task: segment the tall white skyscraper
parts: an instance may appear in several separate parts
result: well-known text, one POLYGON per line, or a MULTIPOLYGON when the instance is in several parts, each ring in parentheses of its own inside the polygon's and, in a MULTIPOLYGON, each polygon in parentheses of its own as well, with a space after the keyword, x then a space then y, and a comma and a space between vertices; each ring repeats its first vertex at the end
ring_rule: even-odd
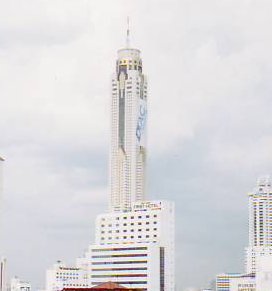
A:
MULTIPOLYGON (((174 241, 175 233, 175 208, 173 202, 165 201, 147 201, 145 195, 145 163, 146 157, 145 130, 147 114, 147 81, 142 72, 142 62, 139 49, 129 48, 129 32, 128 30, 126 48, 119 50, 116 65, 116 71, 112 78, 111 125, 111 159, 109 211, 98 216, 96 222, 95 243, 91 245, 75 272, 82 274, 84 279, 87 273, 89 287, 111 281, 122 285, 126 287, 139 288, 144 291, 175 291, 175 245, 174 241)), ((58 269, 52 268, 47 277, 47 291, 59 291, 64 282, 60 281, 58 269)), ((65 287, 75 284, 70 277, 65 277, 65 287)), ((86 285, 86 281, 81 279, 77 283, 86 285)))
POLYGON ((111 129, 111 172, 110 179, 111 189, 109 205, 109 212, 98 216, 96 223, 96 241, 89 249, 86 256, 90 272, 90 286, 109 281, 112 281, 128 287, 141 288, 148 291, 174 291, 175 281, 174 275, 175 271, 174 256, 174 240, 175 232, 174 203, 167 201, 145 201, 145 164, 146 158, 145 131, 147 115, 147 82, 146 77, 142 72, 142 62, 139 49, 129 48, 129 30, 127 36, 127 47, 118 51, 118 56, 116 64, 116 71, 112 78, 111 129))
POLYGON ((129 30, 127 36, 127 47, 118 51, 118 57, 116 63, 116 70, 112 78, 111 126, 111 162, 110 183, 111 187, 109 211, 130 211, 133 202, 144 200, 145 196, 145 166, 146 156, 145 133, 145 128, 147 113, 147 82, 146 77, 142 72, 142 62, 139 49, 134 49, 129 47, 129 30))
POLYGON ((272 183, 269 175, 258 179, 255 189, 249 194, 249 246, 246 250, 246 269, 247 273, 256 273, 256 263, 259 256, 268 255, 272 255, 272 183))

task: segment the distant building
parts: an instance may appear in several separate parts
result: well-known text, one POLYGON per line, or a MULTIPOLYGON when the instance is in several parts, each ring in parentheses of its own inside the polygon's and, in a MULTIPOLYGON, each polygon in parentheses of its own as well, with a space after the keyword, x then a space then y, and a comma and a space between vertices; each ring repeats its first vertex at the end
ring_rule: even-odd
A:
POLYGON ((230 279, 230 291, 256 291, 256 280, 254 275, 253 274, 249 275, 245 274, 246 275, 242 275, 239 277, 230 279))
POLYGON ((31 291, 31 284, 28 282, 20 280, 18 277, 15 277, 11 279, 10 286, 10 291, 31 291))
POLYGON ((216 280, 216 291, 255 291, 255 276, 253 275, 244 274, 236 273, 224 273, 226 274, 221 274, 217 275, 216 280))
POLYGON ((257 184, 253 191, 249 195, 249 245, 246 251, 246 273, 256 273, 256 262, 259 256, 272 255, 272 191, 272 184, 269 175, 258 179, 257 184))
POLYGON ((6 274, 6 270, 7 260, 4 258, 2 258, 0 262, 0 291, 7 291, 7 287, 6 274))
POLYGON ((47 270, 46 275, 46 291, 59 291, 65 288, 84 288, 88 287, 88 277, 87 272, 83 268, 77 267, 68 267, 63 263, 59 260, 52 268, 47 270))
POLYGON ((259 291, 271 291, 272 289, 272 255, 264 255, 266 256, 262 256, 258 257, 257 261, 256 284, 256 290, 259 291))

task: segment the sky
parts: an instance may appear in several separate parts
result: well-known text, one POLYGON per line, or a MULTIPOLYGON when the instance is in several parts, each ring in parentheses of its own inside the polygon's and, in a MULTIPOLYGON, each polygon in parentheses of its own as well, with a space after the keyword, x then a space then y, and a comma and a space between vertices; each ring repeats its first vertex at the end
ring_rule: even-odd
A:
POLYGON ((244 267, 244 249, 248 243, 247 226, 247 193, 253 189, 259 176, 272 173, 272 89, 271 76, 272 70, 271 1, 261 0, 107 0, 0 0, 0 156, 4 156, 4 189, 2 197, 2 224, 1 228, 2 252, 8 259, 9 274, 31 281, 35 289, 44 287, 46 269, 60 259, 73 266, 76 257, 83 255, 89 244, 94 241, 94 221, 97 214, 105 211, 107 207, 109 165, 110 105, 110 80, 115 68, 116 51, 125 45, 126 19, 129 14, 131 21, 131 44, 142 51, 143 69, 149 81, 148 120, 148 161, 147 194, 150 199, 168 199, 176 202, 176 241, 177 291, 192 287, 206 287, 216 274, 223 272, 242 272, 244 267))

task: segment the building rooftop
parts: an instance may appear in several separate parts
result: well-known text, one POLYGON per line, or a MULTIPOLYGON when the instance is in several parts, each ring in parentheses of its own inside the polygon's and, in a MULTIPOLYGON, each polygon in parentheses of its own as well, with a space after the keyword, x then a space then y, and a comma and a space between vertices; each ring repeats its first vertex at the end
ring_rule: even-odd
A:
POLYGON ((113 282, 106 282, 90 288, 65 288, 61 291, 106 291, 110 290, 115 291, 142 291, 142 289, 136 288, 128 288, 113 282))

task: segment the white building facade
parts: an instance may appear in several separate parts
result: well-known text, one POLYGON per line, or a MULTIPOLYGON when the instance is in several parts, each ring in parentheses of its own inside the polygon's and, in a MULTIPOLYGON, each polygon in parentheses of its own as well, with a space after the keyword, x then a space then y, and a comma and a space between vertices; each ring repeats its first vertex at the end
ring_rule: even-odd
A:
POLYGON ((63 262, 59 261, 55 264, 54 264, 52 268, 47 270, 46 275, 46 291, 59 291, 63 289, 64 288, 87 288, 88 286, 88 273, 87 269, 82 266, 82 264, 79 266, 74 267, 70 267, 66 266, 63 262))
POLYGON ((249 245, 246 249, 246 274, 222 274, 217 276, 216 285, 216 291, 272 291, 272 183, 269 176, 265 176, 257 179, 257 185, 249 195, 249 245))
POLYGON ((127 47, 118 51, 118 58, 116 62, 116 71, 113 75, 112 80, 111 122, 111 157, 110 162, 111 166, 110 179, 110 190, 111 190, 109 207, 110 211, 130 211, 133 202, 144 200, 145 196, 145 164, 146 158, 145 129, 147 114, 147 82, 146 77, 142 72, 142 62, 139 50, 127 47))
POLYGON ((99 215, 96 222, 96 244, 91 246, 89 252, 86 256, 90 264, 89 268, 91 272, 91 285, 96 285, 105 282, 112 281, 128 287, 141 288, 144 290, 174 290, 175 281, 174 274, 175 267, 174 260, 174 237, 175 235, 174 222, 175 211, 173 202, 163 201, 144 201, 133 204, 131 212, 109 213, 99 215))
POLYGON ((256 278, 256 290, 259 291, 271 291, 272 289, 272 255, 267 255, 263 256, 258 256, 256 264, 257 265, 256 278))
POLYGON ((112 78, 111 131, 110 184, 109 212, 98 216, 96 222, 96 239, 95 244, 90 246, 89 251, 86 256, 89 263, 90 277, 89 285, 91 286, 110 281, 118 283, 127 287, 141 288, 148 291, 174 291, 175 285, 174 242, 175 232, 174 203, 165 201, 147 201, 145 196, 146 140, 147 98, 147 78, 142 72, 142 62, 139 50, 130 48, 127 40, 127 47, 118 51, 118 56, 116 64, 116 70, 112 78))
POLYGON ((249 246, 246 250, 246 273, 256 273, 256 262, 259 256, 263 256, 272 255, 272 191, 271 180, 269 176, 266 176, 259 179, 255 188, 249 195, 249 246))
POLYGON ((31 291, 31 284, 29 282, 20 280, 18 277, 15 277, 11 279, 10 284, 10 291, 31 291))
POLYGON ((110 185, 109 204, 109 212, 97 216, 96 224, 95 244, 89 246, 84 258, 77 264, 77 268, 68 268, 62 265, 57 265, 47 272, 47 291, 59 291, 65 287, 90 287, 109 281, 121 284, 126 287, 139 288, 146 291, 175 291, 175 285, 175 247, 174 243, 175 231, 175 211, 173 202, 165 201, 147 201, 145 195, 146 140, 147 96, 147 84, 146 77, 142 72, 142 62, 139 50, 128 47, 118 51, 116 70, 112 78, 111 121, 110 185))
POLYGON ((216 280, 216 291, 256 291, 256 287, 255 276, 252 274, 248 275, 250 274, 230 273, 225 273, 217 275, 216 280))

